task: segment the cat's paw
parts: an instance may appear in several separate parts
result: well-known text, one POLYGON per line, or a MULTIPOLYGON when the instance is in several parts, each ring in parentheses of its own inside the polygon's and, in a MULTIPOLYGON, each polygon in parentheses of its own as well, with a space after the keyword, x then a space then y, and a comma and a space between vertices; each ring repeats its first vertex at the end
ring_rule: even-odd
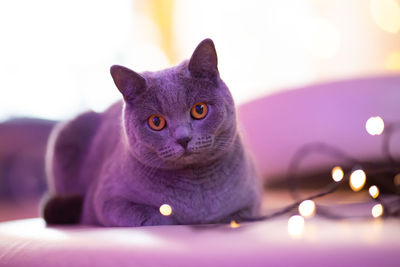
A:
POLYGON ((165 216, 158 213, 159 214, 155 214, 151 217, 143 221, 141 225, 143 226, 147 226, 164 225, 174 225, 178 224, 176 220, 172 217, 174 216, 165 216))
POLYGON ((246 207, 231 214, 227 216, 220 221, 223 223, 229 223, 232 221, 239 221, 246 220, 246 219, 254 217, 255 215, 254 209, 251 207, 246 207))
POLYGON ((46 196, 42 201, 42 216, 46 222, 46 223, 50 225, 55 224, 78 224, 80 221, 83 202, 83 197, 79 195, 69 194, 71 195, 60 195, 46 196))
POLYGON ((157 208, 152 206, 137 204, 134 203, 121 198, 113 198, 105 201, 99 210, 100 211, 97 216, 99 219, 101 225, 107 226, 130 227, 144 226, 159 225, 168 225, 177 224, 172 216, 163 216, 157 208))

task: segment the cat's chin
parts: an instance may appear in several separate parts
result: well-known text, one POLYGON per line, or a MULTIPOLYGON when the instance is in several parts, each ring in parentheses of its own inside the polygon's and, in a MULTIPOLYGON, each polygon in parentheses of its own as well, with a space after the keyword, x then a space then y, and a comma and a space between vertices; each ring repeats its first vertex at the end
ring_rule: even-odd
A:
POLYGON ((176 154, 172 157, 165 159, 165 162, 169 165, 171 165, 177 167, 182 167, 190 165, 196 165, 203 161, 204 161, 204 155, 201 153, 186 150, 176 154))

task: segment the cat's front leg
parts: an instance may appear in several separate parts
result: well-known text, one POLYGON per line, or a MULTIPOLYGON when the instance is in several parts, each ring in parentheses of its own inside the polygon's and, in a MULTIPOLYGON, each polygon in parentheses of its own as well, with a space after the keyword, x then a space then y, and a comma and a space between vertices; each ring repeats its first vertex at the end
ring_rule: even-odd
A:
POLYGON ((258 217, 259 215, 259 206, 255 205, 249 205, 249 206, 242 208, 234 212, 223 218, 219 221, 217 222, 224 223, 229 223, 232 221, 240 221, 238 222, 245 220, 249 218, 258 217))
POLYGON ((154 207, 135 203, 123 198, 113 198, 105 201, 96 209, 99 221, 101 225, 108 226, 131 227, 140 226, 163 225, 169 225, 176 224, 176 222, 172 216, 164 216, 160 214, 159 209, 154 207))

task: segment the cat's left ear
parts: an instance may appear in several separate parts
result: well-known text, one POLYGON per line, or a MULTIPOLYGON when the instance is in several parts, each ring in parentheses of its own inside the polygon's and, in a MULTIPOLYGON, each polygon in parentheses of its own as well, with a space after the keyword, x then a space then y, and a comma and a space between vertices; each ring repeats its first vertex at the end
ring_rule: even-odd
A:
POLYGON ((189 62, 188 69, 192 76, 198 78, 213 78, 218 75, 217 60, 217 56, 214 44, 211 39, 205 39, 198 45, 193 54, 189 62))
POLYGON ((117 65, 113 65, 110 69, 110 72, 115 84, 123 96, 126 101, 130 101, 134 99, 138 95, 144 92, 146 87, 146 80, 142 76, 135 72, 125 67, 117 65))

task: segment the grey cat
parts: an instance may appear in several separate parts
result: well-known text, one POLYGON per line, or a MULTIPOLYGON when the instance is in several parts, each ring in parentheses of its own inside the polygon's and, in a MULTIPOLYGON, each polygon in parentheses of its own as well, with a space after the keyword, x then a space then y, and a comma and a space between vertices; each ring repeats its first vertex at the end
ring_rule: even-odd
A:
POLYGON ((111 74, 117 87, 123 96, 123 101, 117 102, 103 113, 87 112, 70 121, 58 125, 53 132, 49 142, 46 163, 50 193, 43 207, 43 215, 48 224, 80 223, 107 226, 132 226, 218 223, 259 215, 262 188, 252 162, 246 153, 237 130, 234 102, 228 88, 219 76, 215 46, 209 38, 199 44, 189 61, 185 61, 179 65, 162 71, 138 73, 121 66, 111 66, 111 74), (170 216, 160 214, 159 207, 166 203, 173 209, 170 216))

